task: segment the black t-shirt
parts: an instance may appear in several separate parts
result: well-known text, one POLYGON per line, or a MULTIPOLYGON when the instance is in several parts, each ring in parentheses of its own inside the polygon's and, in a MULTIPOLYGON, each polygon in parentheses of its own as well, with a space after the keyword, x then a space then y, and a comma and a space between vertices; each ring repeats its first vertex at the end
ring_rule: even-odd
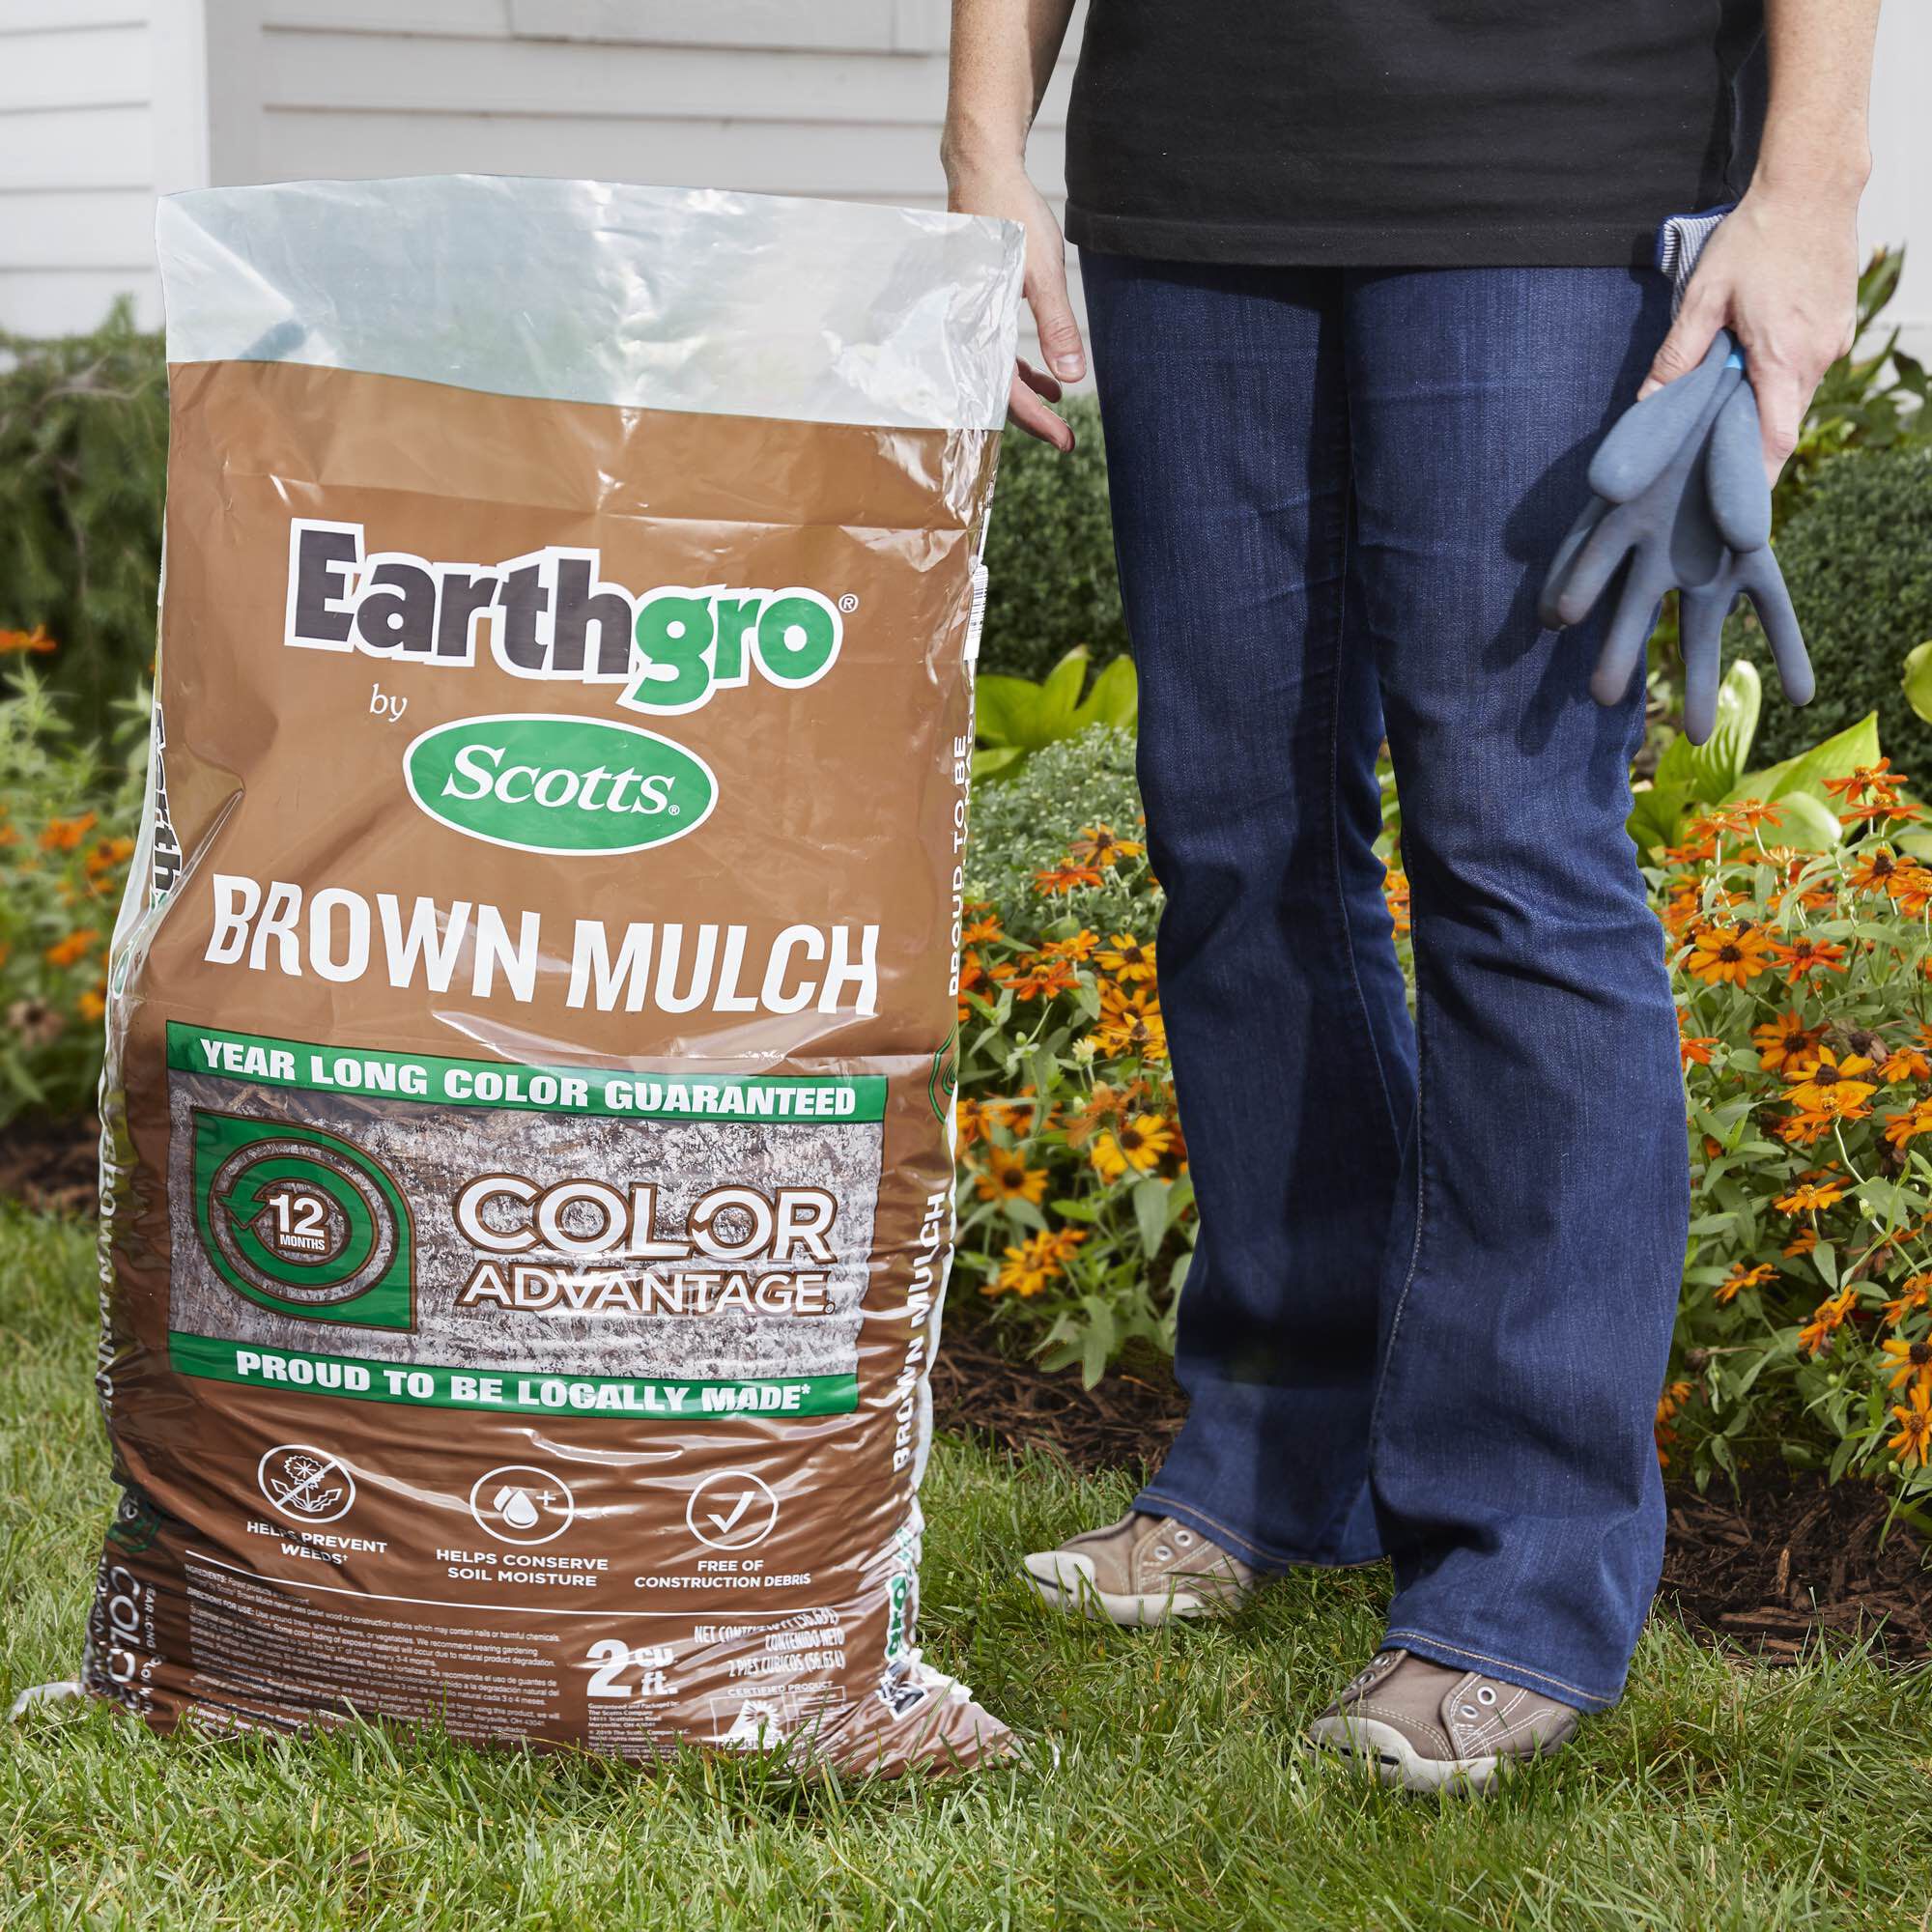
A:
POLYGON ((1353 266, 1611 265, 1652 261, 1659 222, 1735 199, 1748 181, 1759 93, 1742 71, 1762 43, 1760 0, 1092 0, 1072 93, 1067 154, 1068 239, 1097 250, 1190 261, 1353 266))

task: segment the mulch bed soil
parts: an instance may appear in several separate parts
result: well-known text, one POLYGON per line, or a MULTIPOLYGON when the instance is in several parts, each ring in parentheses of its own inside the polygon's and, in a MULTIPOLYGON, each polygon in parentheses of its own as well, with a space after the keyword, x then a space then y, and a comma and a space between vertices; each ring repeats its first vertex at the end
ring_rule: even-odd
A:
MULTIPOLYGON (((1670 1492, 1669 1533, 1662 1590, 1693 1632, 1741 1643, 1768 1662, 1796 1662, 1816 1631, 1875 1636, 1881 1653, 1898 1664, 1932 1658, 1932 1548, 1902 1520, 1887 1524, 1887 1499, 1870 1486, 1848 1482, 1829 1487, 1813 1474, 1774 1472, 1751 1477, 1739 1494, 1719 1486, 1703 1496, 1684 1488, 1670 1492)), ((1014 1452, 1042 1452, 1077 1473, 1158 1464, 1181 1425, 1186 1404, 1164 1359, 1150 1352, 1130 1359, 1090 1391, 1073 1369, 1052 1374, 1005 1352, 970 1316, 951 1322, 931 1379, 937 1426, 1014 1452)), ((91 1121, 23 1122, 0 1130, 0 1193, 39 1209, 90 1213, 96 1198, 97 1129, 91 1121)))
MULTIPOLYGON (((1815 1474, 1777 1472, 1747 1478, 1741 1495, 1724 1486, 1701 1495, 1687 1488, 1670 1492, 1668 1539, 1661 1598, 1674 1605, 1693 1634, 1739 1643, 1767 1662, 1795 1662, 1815 1631, 1876 1638, 1881 1655, 1900 1665, 1932 1657, 1932 1578, 1927 1543, 1904 1520, 1887 1523, 1887 1498, 1871 1486, 1847 1481, 1829 1487, 1815 1474)), ((937 1425, 1018 1452, 1037 1450, 1082 1473, 1125 1466, 1157 1466, 1185 1414, 1185 1400, 1162 1361, 1142 1359, 1087 1391, 1074 1370, 1051 1375, 1001 1352, 984 1326, 950 1326, 932 1379, 937 1425)))

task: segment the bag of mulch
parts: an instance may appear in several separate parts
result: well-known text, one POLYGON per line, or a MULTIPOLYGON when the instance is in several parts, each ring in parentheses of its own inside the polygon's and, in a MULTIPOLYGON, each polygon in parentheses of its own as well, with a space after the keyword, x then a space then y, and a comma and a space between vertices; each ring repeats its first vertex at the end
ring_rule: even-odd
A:
POLYGON ((101 1394, 122 1499, 100 1561, 83 1684, 158 1727, 290 1730, 357 1716, 651 1760, 690 1743, 870 1770, 983 1760, 1011 1737, 917 1649, 921 1480, 952 1229, 952 1063, 980 548, 1016 331, 1020 233, 993 221, 875 207, 556 181, 439 178, 196 191, 161 203, 172 428, 151 792, 111 967, 104 1110, 101 1394))

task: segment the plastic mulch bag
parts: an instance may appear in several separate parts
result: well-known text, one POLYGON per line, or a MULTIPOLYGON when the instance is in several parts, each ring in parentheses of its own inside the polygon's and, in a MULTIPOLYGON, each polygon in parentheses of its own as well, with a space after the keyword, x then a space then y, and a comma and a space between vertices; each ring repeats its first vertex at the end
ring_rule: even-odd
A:
POLYGON ((1015 340, 1021 237, 1009 224, 915 211, 582 183, 459 177, 208 190, 161 204, 172 428, 152 787, 111 970, 104 1117, 102 1397, 122 1500, 101 1559, 83 1682, 156 1726, 291 1729, 355 1714, 651 1759, 690 1742, 870 1770, 977 1761, 1011 1749, 1010 1735, 916 1649, 921 1483, 952 1228, 952 1062, 979 557, 1015 340))

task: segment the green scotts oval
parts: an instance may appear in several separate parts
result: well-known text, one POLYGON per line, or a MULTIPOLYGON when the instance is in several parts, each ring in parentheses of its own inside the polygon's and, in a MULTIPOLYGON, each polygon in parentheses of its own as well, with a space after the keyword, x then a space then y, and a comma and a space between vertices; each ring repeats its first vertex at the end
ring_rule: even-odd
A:
POLYGON ((637 726, 572 715, 509 714, 457 720, 420 734, 405 752, 405 774, 412 797, 422 811, 467 836, 517 849, 549 854, 610 854, 636 851, 683 836, 702 822, 716 803, 716 780, 706 763, 683 747, 637 726))

